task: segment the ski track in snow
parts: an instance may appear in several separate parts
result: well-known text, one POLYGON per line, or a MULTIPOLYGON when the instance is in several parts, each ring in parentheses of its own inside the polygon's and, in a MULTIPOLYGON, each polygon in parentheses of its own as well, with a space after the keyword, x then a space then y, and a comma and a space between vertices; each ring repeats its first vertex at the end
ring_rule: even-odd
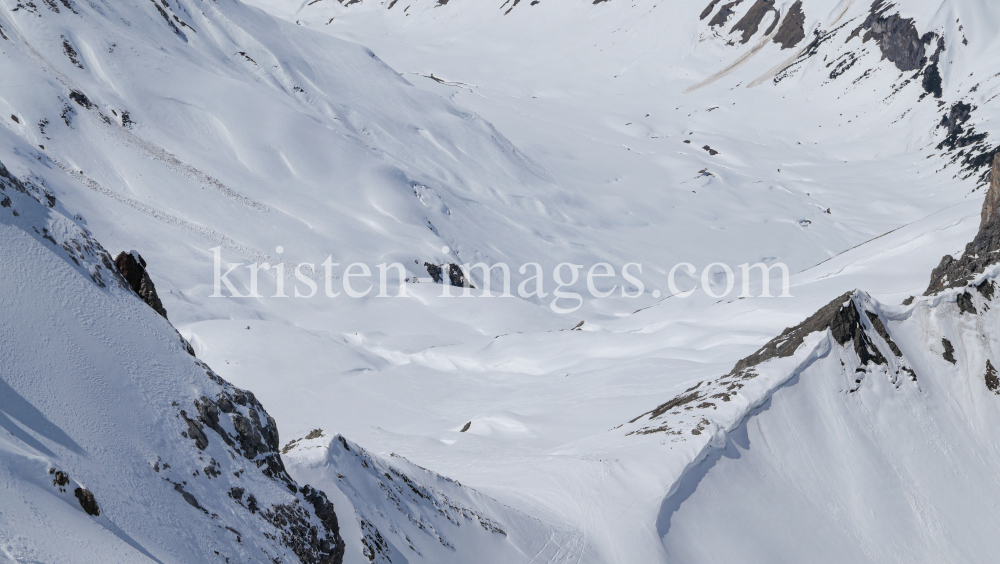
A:
MULTIPOLYGON (((284 264, 284 276, 289 279, 293 274, 296 265, 279 259, 237 241, 226 235, 208 227, 195 224, 151 207, 138 201, 106 188, 99 183, 87 176, 66 166, 50 157, 49 160, 55 164, 65 173, 93 191, 124 205, 151 218, 155 219, 163 224, 180 230, 211 245, 220 246, 224 249, 259 264, 266 263, 273 265, 284 264)), ((313 273, 309 276, 315 280, 323 280, 322 276, 317 273, 313 273)))

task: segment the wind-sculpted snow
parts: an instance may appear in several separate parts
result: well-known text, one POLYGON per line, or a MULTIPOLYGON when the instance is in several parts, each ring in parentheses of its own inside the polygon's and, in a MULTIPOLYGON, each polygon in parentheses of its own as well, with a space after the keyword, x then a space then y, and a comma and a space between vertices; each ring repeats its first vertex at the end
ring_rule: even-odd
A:
POLYGON ((966 530, 985 535, 994 518, 971 491, 993 500, 993 404, 1000 386, 992 344, 991 261, 959 251, 973 238, 998 130, 997 11, 982 0, 702 0, 697 2, 397 0, 251 0, 270 14, 234 0, 36 1, 0 5, 0 148, 4 247, 0 355, 5 363, 3 405, 3 547, 20 560, 75 561, 310 561, 381 562, 570 563, 817 560, 812 545, 836 561, 987 561, 966 530), (564 315, 554 312, 552 277, 534 298, 516 298, 486 297, 442 299, 441 280, 481 295, 486 275, 456 268, 479 261, 510 264, 516 289, 519 264, 584 265, 573 290, 585 292, 587 267, 603 261, 620 274, 628 264, 643 282, 610 281, 611 294, 564 315), (295 296, 306 287, 293 268, 302 262, 306 280, 330 279, 340 291, 344 266, 401 263, 408 297, 295 296), (761 278, 730 290, 720 265, 788 266, 790 298, 764 298, 761 278), (123 286, 96 239, 115 254, 141 251, 150 285, 123 286), (260 297, 212 296, 214 257, 243 295, 250 293, 249 262, 260 268, 260 297), (945 254, 962 267, 942 292, 921 299, 931 270, 945 254), (185 339, 150 307, 153 281, 160 304, 185 339), (340 264, 335 276, 321 276, 325 260, 340 264))

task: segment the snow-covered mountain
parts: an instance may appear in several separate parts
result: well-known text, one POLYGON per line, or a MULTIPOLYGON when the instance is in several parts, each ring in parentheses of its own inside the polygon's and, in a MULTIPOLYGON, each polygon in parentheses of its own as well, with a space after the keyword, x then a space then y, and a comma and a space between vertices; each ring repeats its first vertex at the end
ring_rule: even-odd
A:
POLYGON ((4 559, 19 562, 133 562, 299 561, 313 563, 342 561, 344 546, 333 507, 323 492, 297 484, 288 476, 278 453, 278 427, 252 393, 233 387, 191 354, 190 346, 162 316, 137 298, 91 233, 66 216, 65 207, 41 185, 17 177, 0 164, 3 284, 0 299, 4 313, 0 331, 4 371, 0 391, 0 474, 3 480, 0 526, 4 559))
MULTIPOLYGON (((0 411, 0 559, 21 561, 532 562, 991 562, 996 480, 994 299, 997 178, 1000 9, 983 0, 721 0, 674 4, 576 0, 294 0, 153 0, 126 4, 101 0, 0 0, 0 217, 3 224, 0 411), (548 277, 545 291, 525 298, 440 299, 440 292, 441 265, 479 262, 510 264, 514 289, 525 279, 517 266, 537 262, 548 277), (764 298, 708 295, 671 296, 668 274, 683 261, 697 272, 675 271, 679 287, 724 291, 725 276, 700 274, 709 263, 788 265, 793 299, 764 298), (346 264, 402 263, 407 298, 324 296, 323 261, 339 264, 332 283, 342 291, 346 264), (614 268, 610 294, 563 315, 554 310, 554 266, 600 262, 614 268), (232 292, 213 298, 216 271, 231 269, 232 292), (307 290, 306 279, 320 287, 313 298, 273 297, 307 290), (627 263, 641 264, 640 283, 623 277, 627 263)), ((489 278, 496 296, 502 276, 465 271, 477 294, 489 278)), ((585 275, 563 290, 588 292, 585 275)))
MULTIPOLYGON (((782 561, 805 559, 814 562, 989 562, 997 549, 990 533, 997 526, 995 470, 999 454, 993 429, 1000 414, 1000 379, 997 372, 996 276, 1000 273, 996 243, 975 247, 973 242, 962 257, 967 274, 940 290, 940 273, 936 270, 926 297, 910 298, 898 306, 883 304, 860 290, 837 298, 801 324, 786 331, 717 381, 704 383, 629 423, 642 426, 633 433, 681 436, 714 427, 715 435, 701 456, 682 476, 662 505, 656 522, 669 560, 689 562, 782 561), (748 407, 743 400, 727 407, 725 394, 737 394, 760 378, 771 380, 765 402, 748 407)), ((997 239, 996 199, 1000 194, 1000 159, 998 155, 977 242, 997 239)))

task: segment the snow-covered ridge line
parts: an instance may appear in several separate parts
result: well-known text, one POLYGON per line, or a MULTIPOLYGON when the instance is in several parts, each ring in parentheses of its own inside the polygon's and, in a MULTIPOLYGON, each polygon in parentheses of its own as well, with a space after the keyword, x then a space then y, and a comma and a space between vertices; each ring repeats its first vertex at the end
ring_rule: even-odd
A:
POLYGON ((694 442, 693 455, 682 472, 676 478, 668 498, 673 495, 684 476, 706 458, 712 450, 724 447, 729 433, 740 426, 761 406, 769 402, 773 394, 817 361, 826 357, 835 347, 854 350, 858 360, 858 367, 872 363, 881 366, 896 387, 902 384, 904 379, 916 381, 913 370, 905 360, 886 329, 886 316, 880 304, 866 293, 856 290, 838 297, 797 326, 788 328, 753 354, 739 361, 729 373, 713 381, 702 381, 672 399, 628 422, 626 435, 665 434, 670 442, 694 442))
MULTIPOLYGON (((842 403, 866 386, 877 393, 886 390, 907 394, 928 408, 933 408, 936 394, 954 394, 947 386, 969 387, 973 396, 1000 395, 1000 380, 997 369, 994 300, 1000 268, 994 242, 1000 234, 996 215, 1000 191, 1000 155, 995 160, 990 189, 984 202, 979 233, 959 261, 947 256, 934 272, 926 296, 909 298, 900 306, 888 307, 859 290, 838 297, 802 323, 787 330, 753 354, 738 362, 728 375, 703 387, 703 382, 630 422, 646 425, 627 434, 667 433, 688 441, 687 431, 696 436, 710 429, 711 439, 703 439, 665 498, 657 526, 662 535, 670 530, 673 518, 725 451, 731 453, 734 444, 750 446, 745 437, 747 422, 767 409, 780 389, 801 384, 800 377, 817 378, 812 372, 839 373, 843 379, 826 387, 841 387, 835 402, 842 403), (695 401, 717 399, 730 403, 731 394, 743 395, 752 394, 732 408, 718 410, 710 400, 694 405, 695 401), (744 380, 755 381, 763 376, 767 384, 744 391, 744 380), (939 375, 956 369, 958 385, 939 375)), ((671 540, 676 547, 686 544, 671 540)))
POLYGON ((696 440, 695 454, 677 476, 664 501, 658 527, 662 533, 670 530, 671 519, 721 453, 732 446, 732 433, 744 433, 743 428, 773 401, 780 389, 799 384, 799 379, 819 361, 828 364, 839 358, 841 374, 845 375, 839 397, 844 400, 874 378, 880 379, 873 385, 899 390, 903 387, 932 402, 921 383, 927 375, 928 365, 948 363, 967 375, 983 392, 1000 395, 1000 379, 992 351, 979 351, 981 337, 994 338, 987 328, 993 324, 977 317, 991 311, 1000 273, 1000 265, 992 265, 964 287, 948 289, 937 295, 910 300, 905 306, 886 307, 865 293, 858 291, 839 297, 800 325, 789 329, 753 355, 740 361, 728 377, 706 385, 702 383, 634 420, 645 422, 646 426, 629 431, 628 435, 663 433, 672 437, 671 442, 696 440), (711 401, 739 390, 744 397, 743 381, 734 379, 764 379, 768 387, 731 407, 716 408, 711 401), (913 330, 936 333, 928 346, 918 350, 911 348, 913 330), (970 333, 950 326, 964 316, 977 320, 977 328, 970 333), (927 327, 929 318, 950 320, 942 328, 927 327), (894 332, 902 333, 903 339, 893 339, 894 332), (928 360, 927 355, 936 356, 937 360, 928 360))
POLYGON ((0 234, 4 242, 0 262, 0 305, 5 313, 0 326, 0 357, 5 367, 0 383, 0 501, 5 510, 0 517, 0 552, 17 561, 58 561, 253 562, 261 560, 323 564, 340 564, 344 549, 334 508, 322 491, 299 485, 289 477, 279 456, 277 425, 252 394, 230 385, 197 358, 163 315, 139 299, 112 264, 107 251, 40 187, 19 178, 0 162, 0 234))
POLYGON ((784 513, 782 535, 791 520, 811 550, 820 550, 822 562, 908 562, 933 553, 936 559, 961 553, 963 562, 990 562, 996 546, 969 542, 997 526, 991 507, 996 494, 993 476, 998 454, 992 435, 1000 404, 997 289, 1000 265, 993 264, 964 286, 904 302, 908 305, 887 306, 853 296, 855 310, 875 323, 843 346, 838 344, 831 329, 822 354, 770 395, 763 404, 689 466, 661 508, 657 525, 665 540, 668 557, 684 561, 727 561, 735 553, 770 554, 773 559, 803 553, 776 540, 772 528, 752 526, 742 534, 763 533, 753 543, 725 542, 713 547, 686 537, 708 522, 723 527, 730 520, 715 518, 722 503, 733 508, 732 519, 739 521, 752 514, 768 519, 784 513), (760 512, 747 503, 757 495, 779 491, 785 498, 771 511, 760 512), (898 549, 888 538, 914 538, 914 543, 898 549), (848 492, 831 504, 829 494, 835 491, 848 492), (849 548, 831 549, 847 538, 849 548))
POLYGON ((348 551, 360 552, 372 562, 400 564, 411 560, 440 563, 476 561, 494 563, 524 562, 535 554, 537 561, 547 561, 554 556, 545 539, 558 539, 558 544, 579 545, 578 534, 562 530, 527 516, 451 479, 416 465, 399 455, 379 456, 338 434, 331 437, 318 428, 304 437, 289 442, 282 451, 294 476, 318 485, 332 495, 339 508, 349 502, 357 516, 356 524, 343 523, 348 551))

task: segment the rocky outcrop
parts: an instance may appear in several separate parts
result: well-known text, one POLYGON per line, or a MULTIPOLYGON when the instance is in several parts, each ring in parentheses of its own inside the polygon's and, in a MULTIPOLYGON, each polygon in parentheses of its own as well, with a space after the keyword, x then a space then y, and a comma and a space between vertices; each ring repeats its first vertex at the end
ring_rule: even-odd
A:
POLYGON ((964 286, 988 266, 1000 262, 1000 208, 1000 152, 994 155, 992 168, 990 174, 990 184, 981 213, 981 222, 979 230, 973 241, 968 244, 960 258, 956 259, 950 255, 943 257, 938 267, 933 270, 930 282, 924 295, 932 295, 948 288, 964 286))
POLYGON ((86 513, 91 516, 96 517, 100 515, 101 511, 94 495, 91 491, 76 484, 65 471, 50 467, 48 471, 49 475, 52 476, 52 486, 61 494, 66 494, 71 488, 81 508, 86 513))
POLYGON ((973 124, 969 123, 978 108, 970 103, 959 101, 953 104, 943 114, 937 129, 944 130, 945 137, 936 145, 936 149, 951 154, 948 164, 959 164, 961 171, 959 175, 963 180, 978 175, 977 185, 986 185, 990 180, 990 166, 996 154, 1000 153, 1000 147, 992 147, 989 142, 987 133, 978 132, 973 124))
POLYGON ((714 11, 715 7, 721 0, 712 0, 706 7, 701 14, 699 20, 703 20, 709 16, 714 11))
MULTIPOLYGON (((774 8, 774 0, 757 0, 748 11, 733 27, 730 33, 742 32, 741 43, 746 44, 757 32, 761 23, 767 14, 772 12, 775 13, 775 24, 777 21, 777 12, 774 8)), ((774 24, 771 27, 767 32, 768 33, 773 30, 774 24)))
MULTIPOLYGON (((323 492, 306 485, 301 487, 288 475, 279 453, 279 437, 276 423, 252 393, 233 386, 214 373, 206 364, 199 362, 206 375, 223 388, 214 398, 204 396, 194 401, 194 410, 191 414, 180 408, 177 415, 187 423, 187 429, 181 435, 194 441, 196 448, 205 452, 212 440, 209 430, 223 442, 230 456, 240 456, 252 462, 267 477, 280 483, 296 496, 295 502, 261 507, 255 496, 242 488, 234 488, 228 493, 234 502, 254 514, 258 514, 281 532, 279 539, 305 564, 341 564, 345 549, 334 507, 323 492)), ((204 470, 205 476, 219 475, 213 460, 204 470)))
POLYGON ((134 251, 126 252, 122 251, 116 258, 114 263, 116 268, 131 288, 142 300, 163 317, 167 319, 167 313, 157 293, 154 285, 146 270, 146 262, 138 252, 134 251))
POLYGON ((446 271, 451 286, 476 288, 465 276, 461 267, 454 263, 448 263, 443 265, 439 265, 425 262, 424 265, 428 273, 435 283, 442 283, 446 271))
POLYGON ((709 23, 709 26, 714 27, 720 27, 725 25, 734 13, 734 8, 744 0, 734 0, 723 5, 709 23))
MULTIPOLYGON (((261 561, 313 564, 341 564, 345 550, 333 505, 321 491, 297 484, 287 473, 278 452, 279 438, 276 424, 252 393, 231 386, 196 358, 176 363, 179 350, 194 351, 178 333, 181 349, 150 350, 149 363, 109 363, 100 374, 71 365, 51 390, 67 385, 90 398, 76 406, 66 398, 50 409, 76 410, 74 422, 94 417, 129 422, 133 414, 110 411, 109 404, 98 403, 106 394, 87 395, 91 378, 98 378, 98 389, 116 389, 135 402, 137 425, 164 431, 138 456, 159 452, 155 459, 122 458, 122 453, 139 452, 110 442, 102 435, 87 438, 99 447, 85 451, 67 436, 53 441, 55 452, 44 451, 49 464, 45 485, 68 504, 99 520, 120 526, 123 514, 156 519, 166 514, 185 527, 196 529, 207 544, 192 545, 191 551, 206 552, 203 561, 234 561, 217 550, 246 555, 245 547, 263 551, 261 561), (128 473, 128 482, 109 479, 109 462, 139 470, 128 473), (134 507, 140 490, 152 504, 148 512, 134 507), (157 379, 146 376, 148 370, 160 376, 157 385, 142 387, 157 379)), ((138 314, 100 320, 105 328, 123 324, 133 333, 167 336, 164 326, 125 293, 130 288, 165 319, 166 314, 146 271, 146 262, 136 253, 122 253, 115 261, 81 224, 81 218, 71 218, 31 186, 45 188, 42 179, 29 172, 17 176, 0 162, 0 203, 0 224, 14 227, 52 253, 52 264, 64 262, 101 288, 114 290, 96 293, 96 299, 108 300, 90 309, 96 317, 113 305, 138 314)), ((48 280, 38 280, 39 291, 30 302, 38 303, 53 301, 57 287, 48 280)), ((109 436, 144 443, 151 435, 131 435, 127 424, 114 424, 109 436)), ((50 355, 61 348, 54 339, 43 339, 50 355)), ((164 343, 155 338, 140 342, 154 348, 164 343)), ((159 534, 146 524, 147 541, 159 534)), ((23 361, 13 372, 20 376, 26 373, 23 361)), ((21 341, 11 350, 28 350, 21 341)), ((108 352, 105 358, 118 359, 117 352, 108 352)), ((66 561, 55 557, 38 561, 66 561)), ((37 273, 46 271, 31 262, 37 273)))
POLYGON ((855 33, 866 30, 862 41, 876 40, 884 59, 888 59, 902 72, 920 70, 927 63, 926 45, 932 39, 933 34, 926 34, 923 38, 919 34, 912 19, 904 18, 898 14, 885 15, 894 5, 885 3, 885 0, 878 0, 872 5, 870 14, 855 33))
POLYGON ((802 4, 801 0, 797 0, 789 9, 782 22, 777 33, 773 38, 773 42, 779 44, 783 50, 795 47, 804 40, 805 36, 804 26, 805 20, 805 15, 802 9, 802 4))
POLYGON ((74 495, 78 500, 83 510, 90 516, 100 516, 100 510, 93 493, 86 489, 79 487, 74 490, 74 495))
MULTIPOLYGON (((916 373, 904 358, 902 352, 890 335, 875 305, 869 296, 863 292, 856 290, 837 297, 798 325, 790 327, 752 354, 738 361, 729 373, 715 380, 702 381, 668 401, 632 419, 629 425, 646 418, 646 426, 630 431, 627 435, 661 433, 680 435, 679 425, 691 423, 710 410, 715 410, 718 402, 730 402, 752 380, 758 378, 758 367, 770 361, 793 356, 810 334, 828 330, 837 344, 855 353, 858 367, 854 382, 858 386, 866 374, 875 367, 882 367, 897 388, 904 379, 916 380, 916 373), (691 412, 693 418, 684 424, 676 418, 686 412, 691 412)), ((694 435, 700 435, 708 425, 708 419, 703 419, 689 431, 694 435)), ((856 387, 847 391, 855 392, 856 387)))

